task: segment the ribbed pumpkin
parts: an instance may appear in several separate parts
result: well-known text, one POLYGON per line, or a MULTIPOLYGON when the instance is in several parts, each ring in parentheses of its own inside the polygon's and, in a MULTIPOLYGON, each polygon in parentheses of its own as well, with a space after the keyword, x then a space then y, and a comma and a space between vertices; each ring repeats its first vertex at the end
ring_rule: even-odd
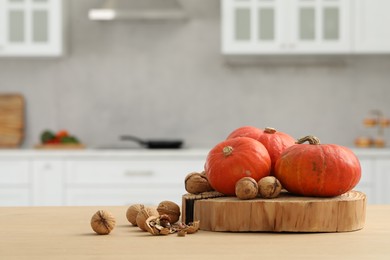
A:
POLYGON ((277 130, 273 128, 267 127, 263 132, 263 134, 259 137, 258 141, 259 141, 265 146, 269 153, 271 160, 271 175, 275 174, 274 173, 274 170, 275 164, 277 160, 285 149, 295 144, 296 140, 291 136, 285 133, 278 131, 277 130))
POLYGON ((210 151, 206 159, 205 167, 205 171, 210 184, 215 190, 226 195, 235 195, 235 185, 238 180, 244 177, 251 177, 257 181, 270 174, 271 160, 267 150, 260 142, 248 137, 238 137, 226 140, 218 144, 212 149, 210 151))
POLYGON ((263 134, 263 130, 262 129, 251 126, 244 126, 240 127, 231 132, 226 139, 230 139, 238 137, 248 137, 253 139, 258 140, 261 135, 263 134))
POLYGON ((281 183, 284 188, 292 193, 305 196, 327 197, 338 196, 353 189, 358 183, 361 177, 361 168, 359 160, 351 150, 342 146, 331 144, 320 144, 319 139, 313 136, 308 136, 298 140, 298 144, 291 146, 285 150, 277 161, 275 167, 275 176, 281 183), (303 143, 309 141, 308 145, 303 143))

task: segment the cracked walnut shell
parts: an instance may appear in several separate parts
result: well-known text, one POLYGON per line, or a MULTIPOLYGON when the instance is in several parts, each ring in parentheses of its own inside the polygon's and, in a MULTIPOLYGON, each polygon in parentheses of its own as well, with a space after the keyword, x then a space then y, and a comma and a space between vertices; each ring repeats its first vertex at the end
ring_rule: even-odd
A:
POLYGON ((158 217, 154 216, 149 217, 146 221, 146 225, 145 226, 147 231, 153 235, 167 235, 175 232, 175 231, 170 224, 170 220, 168 215, 162 215, 158 217))
POLYGON ((155 207, 144 207, 138 214, 136 220, 137 225, 141 230, 146 231, 147 231, 146 226, 146 221, 149 217, 153 216, 157 217, 160 215, 155 207))

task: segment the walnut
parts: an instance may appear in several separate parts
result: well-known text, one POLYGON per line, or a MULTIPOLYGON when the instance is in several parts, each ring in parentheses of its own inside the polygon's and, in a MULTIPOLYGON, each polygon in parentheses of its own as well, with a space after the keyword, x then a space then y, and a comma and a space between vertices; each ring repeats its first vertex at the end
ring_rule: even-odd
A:
POLYGON ((268 176, 259 180, 258 185, 258 191, 261 197, 264 198, 273 198, 277 197, 280 193, 282 188, 282 186, 278 179, 273 176, 268 176))
POLYGON ((144 205, 140 204, 133 204, 128 208, 126 213, 126 217, 131 224, 135 226, 137 226, 136 219, 138 214, 144 207, 144 205))
POLYGON ((185 179, 185 187, 186 191, 192 194, 197 194, 209 191, 213 191, 213 189, 210 184, 204 172, 200 173, 196 172, 191 172, 193 173, 188 174, 185 179))
POLYGON ((157 210, 160 215, 164 215, 165 214, 169 216, 171 225, 172 224, 175 223, 179 220, 181 212, 180 211, 180 207, 175 203, 171 201, 163 201, 158 205, 157 210))
POLYGON ((136 223, 139 228, 144 231, 147 231, 145 224, 147 219, 152 216, 158 217, 160 215, 155 207, 144 207, 144 208, 140 210, 140 211, 137 215, 136 219, 136 223))
POLYGON ((254 179, 250 177, 244 177, 237 181, 237 182, 235 186, 235 193, 238 198, 243 200, 252 199, 258 196, 258 185, 255 179, 254 179))
POLYGON ((99 210, 92 216, 91 221, 91 226, 94 231, 98 234, 103 235, 109 234, 114 228, 116 223, 115 217, 108 211, 104 210, 99 210))

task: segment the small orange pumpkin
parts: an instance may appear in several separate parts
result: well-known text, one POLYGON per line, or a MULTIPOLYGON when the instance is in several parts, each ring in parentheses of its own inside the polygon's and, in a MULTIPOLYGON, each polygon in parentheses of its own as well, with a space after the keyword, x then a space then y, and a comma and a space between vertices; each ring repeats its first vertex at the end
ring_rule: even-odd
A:
POLYGON ((238 128, 233 131, 228 135, 227 139, 230 139, 238 137, 248 137, 253 139, 258 140, 261 135, 263 134, 263 130, 262 129, 251 126, 243 126, 238 128))
POLYGON ((206 159, 205 168, 205 172, 211 186, 217 191, 226 195, 235 195, 235 186, 237 181, 244 177, 251 177, 257 181, 270 174, 271 164, 271 160, 267 150, 260 142, 248 137, 238 137, 226 140, 216 145, 209 153, 206 159))
POLYGON ((277 161, 275 167, 275 176, 286 190, 292 193, 305 196, 327 197, 338 196, 353 189, 358 183, 361 177, 361 168, 359 160, 351 150, 342 146, 331 144, 320 144, 319 139, 313 136, 308 136, 298 140, 297 144, 290 147, 285 150, 277 161), (308 145, 303 143, 309 141, 308 145))
POLYGON ((267 127, 259 138, 258 141, 259 141, 265 146, 269 153, 271 160, 271 175, 275 174, 274 173, 274 170, 275 164, 277 160, 285 149, 295 144, 296 140, 291 136, 285 133, 278 131, 277 130, 273 128, 267 127))

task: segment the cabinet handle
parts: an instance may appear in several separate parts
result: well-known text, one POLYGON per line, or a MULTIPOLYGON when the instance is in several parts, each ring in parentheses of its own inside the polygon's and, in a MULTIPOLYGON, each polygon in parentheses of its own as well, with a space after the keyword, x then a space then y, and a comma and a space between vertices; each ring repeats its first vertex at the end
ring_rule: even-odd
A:
POLYGON ((153 171, 145 170, 144 171, 140 170, 128 170, 124 172, 124 175, 127 177, 132 177, 149 176, 153 176, 154 174, 154 172, 153 171))

